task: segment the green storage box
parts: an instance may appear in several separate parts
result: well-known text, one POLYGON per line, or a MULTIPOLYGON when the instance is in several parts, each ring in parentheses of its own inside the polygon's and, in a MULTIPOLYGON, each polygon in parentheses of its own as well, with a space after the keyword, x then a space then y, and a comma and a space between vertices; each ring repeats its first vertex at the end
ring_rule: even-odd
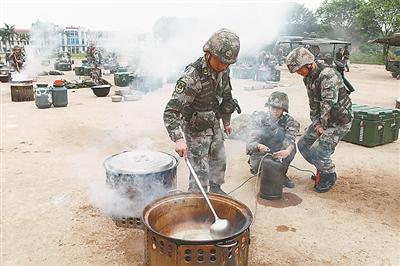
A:
POLYGON ((354 117, 352 124, 351 131, 342 139, 345 141, 369 147, 372 147, 392 142, 398 139, 400 120, 400 110, 366 105, 353 104, 352 106, 354 117))

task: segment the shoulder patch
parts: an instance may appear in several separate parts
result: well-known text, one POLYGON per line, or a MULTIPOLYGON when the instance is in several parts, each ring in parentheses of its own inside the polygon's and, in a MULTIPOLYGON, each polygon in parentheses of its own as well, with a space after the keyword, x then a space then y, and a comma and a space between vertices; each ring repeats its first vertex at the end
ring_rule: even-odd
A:
POLYGON ((186 87, 186 82, 181 79, 177 81, 175 88, 175 92, 179 94, 183 93, 185 91, 186 87))

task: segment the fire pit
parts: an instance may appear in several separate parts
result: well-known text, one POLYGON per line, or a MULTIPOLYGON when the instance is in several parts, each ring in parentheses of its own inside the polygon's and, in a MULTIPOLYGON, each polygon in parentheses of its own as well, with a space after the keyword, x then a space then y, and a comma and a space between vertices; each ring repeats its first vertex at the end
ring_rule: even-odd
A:
POLYGON ((242 203, 231 198, 215 194, 209 194, 210 200, 220 217, 229 220, 233 227, 231 233, 227 237, 219 239, 213 239, 210 234, 209 230, 214 218, 202 195, 198 193, 182 193, 178 194, 166 196, 150 204, 144 209, 142 218, 145 229, 145 261, 146 265, 154 266, 173 265, 197 265, 202 263, 205 265, 247 265, 248 257, 248 249, 250 241, 250 235, 249 228, 253 219, 251 211, 242 203))
POLYGON ((32 80, 23 80, 19 81, 12 81, 10 86, 11 90, 11 100, 15 102, 28 101, 33 101, 34 99, 34 92, 33 87, 32 80))
POLYGON ((103 164, 106 171, 107 183, 111 188, 115 189, 118 194, 124 202, 129 202, 129 209, 124 211, 124 213, 110 213, 117 226, 133 228, 142 228, 141 215, 144 208, 147 204, 154 200, 162 197, 176 189, 176 170, 178 163, 177 159, 170 154, 156 151, 133 150, 116 154, 106 159, 103 164))

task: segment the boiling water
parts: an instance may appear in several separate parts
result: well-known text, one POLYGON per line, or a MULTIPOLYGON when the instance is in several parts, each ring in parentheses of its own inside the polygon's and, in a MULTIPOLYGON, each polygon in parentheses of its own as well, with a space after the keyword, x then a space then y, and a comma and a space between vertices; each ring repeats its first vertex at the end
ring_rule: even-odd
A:
POLYGON ((188 240, 211 240, 213 239, 210 233, 210 229, 205 228, 203 229, 195 229, 182 231, 174 233, 174 234, 170 236, 177 239, 188 240))

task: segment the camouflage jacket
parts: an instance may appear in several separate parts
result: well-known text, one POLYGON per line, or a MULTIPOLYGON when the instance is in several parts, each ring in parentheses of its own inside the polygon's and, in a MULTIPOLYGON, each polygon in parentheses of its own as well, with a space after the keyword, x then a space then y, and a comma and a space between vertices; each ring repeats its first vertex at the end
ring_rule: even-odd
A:
POLYGON ((300 125, 293 117, 286 113, 282 115, 278 120, 271 118, 270 112, 260 112, 261 115, 257 116, 251 136, 246 146, 246 153, 251 154, 258 151, 258 144, 262 144, 267 146, 269 148, 274 152, 285 149, 290 145, 295 148, 295 138, 299 131, 300 125))
MULTIPOLYGON (((204 55, 194 63, 187 66, 182 76, 177 82, 171 98, 166 106, 163 117, 165 126, 172 141, 182 138, 179 128, 182 124, 183 119, 189 121, 191 115, 195 112, 214 112, 223 100, 232 100, 231 89, 232 91, 229 74, 229 68, 218 73, 210 69, 204 55)), ((224 125, 230 125, 231 114, 227 115, 221 115, 222 120, 224 125)), ((219 124, 219 119, 214 119, 218 122, 219 124)), ((208 131, 213 132, 210 128, 208 131)))
POLYGON ((330 67, 327 67, 321 64, 317 64, 318 68, 312 70, 303 80, 307 88, 307 92, 309 101, 310 113, 310 117, 313 126, 320 125, 325 129, 332 126, 333 124, 342 125, 349 123, 351 121, 352 115, 351 106, 352 104, 348 94, 344 86, 343 80, 341 76, 337 71, 330 67))

